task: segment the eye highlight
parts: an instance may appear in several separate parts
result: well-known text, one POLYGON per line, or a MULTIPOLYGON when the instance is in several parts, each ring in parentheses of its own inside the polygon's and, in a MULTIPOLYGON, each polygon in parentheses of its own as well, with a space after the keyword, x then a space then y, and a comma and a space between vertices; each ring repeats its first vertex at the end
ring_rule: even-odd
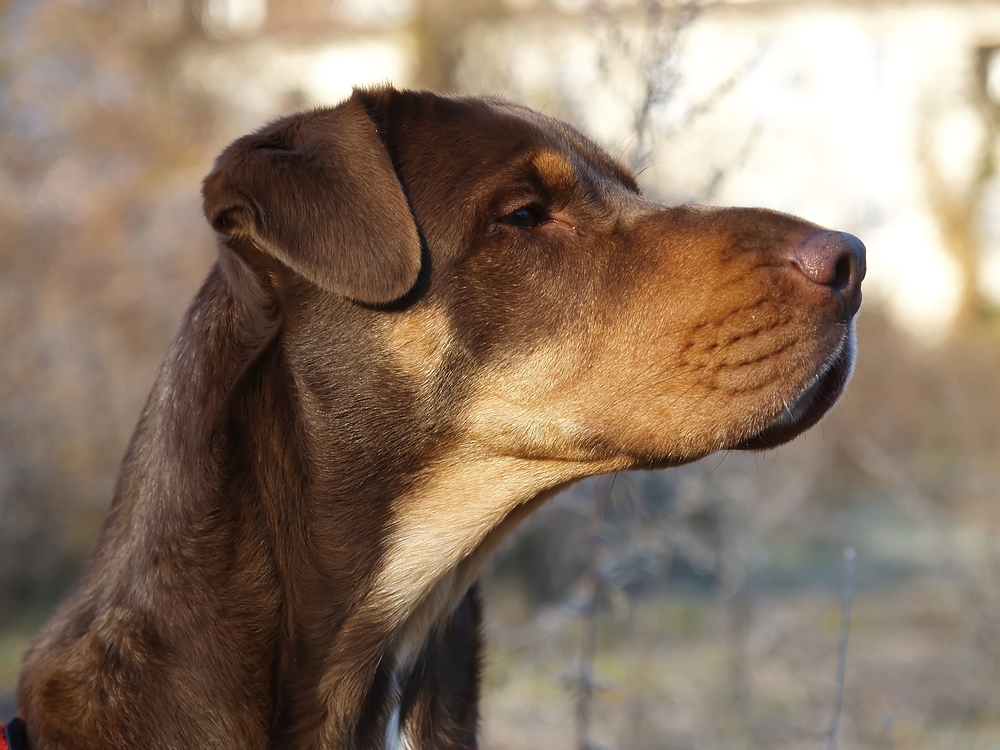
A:
POLYGON ((542 207, 532 204, 520 208, 498 219, 497 221, 512 226, 520 228, 529 229, 541 226, 551 221, 551 217, 546 213, 542 207))

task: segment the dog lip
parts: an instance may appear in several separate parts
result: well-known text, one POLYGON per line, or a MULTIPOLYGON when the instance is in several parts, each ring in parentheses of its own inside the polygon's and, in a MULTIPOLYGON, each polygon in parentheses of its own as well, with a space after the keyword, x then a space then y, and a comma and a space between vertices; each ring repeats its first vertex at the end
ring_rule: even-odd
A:
POLYGON ((819 422, 834 405, 843 393, 853 372, 854 362, 854 334, 853 329, 826 368, 804 388, 802 392, 786 410, 758 433, 731 446, 735 450, 767 450, 788 442, 819 422))
POLYGON ((848 321, 854 318, 859 311, 862 300, 862 293, 860 289, 854 292, 849 296, 845 297, 843 291, 838 289, 830 290, 835 298, 838 305, 840 319, 848 321))
POLYGON ((849 295, 845 295, 843 290, 802 277, 801 280, 816 297, 819 304, 828 304, 832 301, 836 317, 842 321, 851 321, 859 311, 862 300, 862 293, 860 287, 853 291, 849 295), (820 298, 824 302, 819 302, 820 298))
POLYGON ((859 312, 862 301, 863 291, 859 288, 856 294, 852 298, 847 308, 847 318, 852 318, 859 312))

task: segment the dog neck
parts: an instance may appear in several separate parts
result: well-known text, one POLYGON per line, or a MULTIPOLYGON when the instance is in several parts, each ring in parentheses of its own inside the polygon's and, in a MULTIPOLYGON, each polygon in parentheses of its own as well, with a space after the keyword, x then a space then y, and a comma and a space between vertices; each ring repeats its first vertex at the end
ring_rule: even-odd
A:
POLYGON ((121 695, 132 715, 113 718, 141 736, 199 731, 199 742, 219 747, 374 747, 406 736, 391 725, 409 674, 433 634, 446 622, 499 542, 554 489, 595 468, 498 454, 466 435, 452 435, 446 415, 427 412, 403 378, 386 394, 392 375, 367 339, 373 327, 361 318, 371 312, 345 305, 336 324, 313 308, 279 312, 259 275, 225 254, 195 302, 169 352, 123 465, 115 499, 89 574, 40 639, 36 652, 47 655, 18 693, 29 715, 48 716, 49 725, 39 728, 39 747, 81 734, 81 721, 109 721, 83 705, 100 693, 118 694, 122 685, 85 685, 86 675, 101 674, 111 681, 152 664, 167 677, 157 684, 158 696, 121 695), (311 347, 370 347, 370 357, 354 350, 341 358, 344 362, 368 362, 371 372, 310 367, 311 347), (228 721, 203 728, 186 706, 219 705, 228 721), (81 705, 52 705, 53 680, 81 705), (122 663, 122 674, 94 666, 107 660, 109 648, 122 663), (142 701, 154 701, 176 713, 142 709, 142 701), (163 715, 158 726, 127 724, 163 715))
MULTIPOLYGON (((371 322, 371 314, 352 305, 330 312, 307 300, 302 311, 290 310, 281 343, 296 381, 289 390, 296 394, 295 418, 310 471, 304 491, 302 533, 288 528, 287 498, 274 498, 272 525, 283 538, 298 532, 301 538, 292 548, 311 551, 307 560, 301 551, 281 579, 288 582, 313 582, 307 595, 289 588, 285 595, 308 636, 298 647, 309 654, 293 663, 309 665, 303 674, 284 674, 282 685, 294 685, 303 703, 292 711, 298 745, 335 747, 372 744, 392 722, 393 704, 431 636, 448 621, 483 565, 502 540, 555 489, 595 470, 594 465, 505 455, 474 435, 454 433, 450 424, 475 424, 465 415, 441 413, 425 406, 414 378, 394 375, 398 362, 386 360, 385 332, 371 322), (349 349, 342 361, 367 363, 366 372, 340 370, 335 362, 324 370, 309 363, 329 360, 311 351, 318 341, 333 352, 349 349), (338 416, 350 412, 352 422, 338 416)), ((622 468, 609 462, 605 470, 622 468)), ((457 408, 458 398, 446 402, 457 408)))

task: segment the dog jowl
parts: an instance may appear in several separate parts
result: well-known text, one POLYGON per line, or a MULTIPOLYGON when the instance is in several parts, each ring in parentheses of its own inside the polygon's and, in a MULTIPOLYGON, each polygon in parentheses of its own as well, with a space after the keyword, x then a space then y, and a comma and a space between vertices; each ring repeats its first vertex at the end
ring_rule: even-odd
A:
POLYGON ((677 466, 721 449, 765 449, 789 440, 821 419, 845 388, 854 360, 853 319, 860 305, 865 250, 856 238, 768 210, 659 205, 643 198, 631 173, 568 125, 498 99, 454 98, 385 89, 359 91, 337 107, 293 115, 234 142, 219 158, 203 186, 205 214, 219 235, 218 259, 168 352, 124 460, 107 521, 85 577, 43 630, 27 656, 17 696, 31 748, 108 748, 473 748, 477 719, 480 608, 474 585, 479 568, 504 536, 553 492, 582 477, 615 470, 677 466))

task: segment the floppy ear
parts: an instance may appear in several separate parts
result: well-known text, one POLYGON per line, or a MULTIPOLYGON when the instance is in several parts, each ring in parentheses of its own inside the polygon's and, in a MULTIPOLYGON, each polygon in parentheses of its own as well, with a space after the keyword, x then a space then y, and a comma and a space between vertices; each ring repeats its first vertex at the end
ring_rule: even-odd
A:
POLYGON ((300 275, 327 290, 361 302, 375 304, 391 302, 405 295, 415 284, 421 265, 420 239, 402 186, 372 121, 356 95, 335 108, 293 116, 237 140, 224 151, 203 184, 204 213, 215 230, 226 237, 247 240, 300 275))

